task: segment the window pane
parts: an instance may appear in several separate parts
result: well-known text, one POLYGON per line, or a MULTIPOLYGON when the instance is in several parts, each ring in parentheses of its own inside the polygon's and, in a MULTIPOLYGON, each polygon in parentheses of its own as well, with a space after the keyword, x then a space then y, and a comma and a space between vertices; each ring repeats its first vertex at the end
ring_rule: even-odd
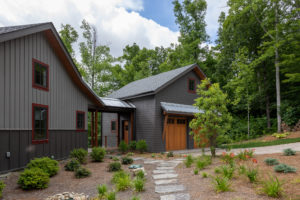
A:
POLYGON ((111 130, 114 131, 116 130, 116 121, 112 121, 111 124, 111 130))
POLYGON ((174 119, 170 119, 170 117, 167 121, 168 124, 174 124, 174 119))
POLYGON ((45 87, 47 87, 47 72, 46 68, 42 67, 41 70, 42 68, 42 80, 41 85, 45 87))
POLYGON ((37 140, 42 140, 47 139, 47 127, 47 108, 39 107, 34 107, 34 138, 32 139, 37 140))
POLYGON ((84 129, 84 114, 82 113, 77 113, 77 123, 76 121, 77 125, 77 129, 84 129))
POLYGON ((189 80, 189 89, 190 91, 194 91, 195 89, 195 81, 193 80, 189 80))
POLYGON ((47 67, 42 65, 38 63, 36 63, 34 64, 35 76, 35 84, 39 85, 46 88, 47 86, 47 77, 48 79, 47 75, 48 71, 47 73, 47 67))

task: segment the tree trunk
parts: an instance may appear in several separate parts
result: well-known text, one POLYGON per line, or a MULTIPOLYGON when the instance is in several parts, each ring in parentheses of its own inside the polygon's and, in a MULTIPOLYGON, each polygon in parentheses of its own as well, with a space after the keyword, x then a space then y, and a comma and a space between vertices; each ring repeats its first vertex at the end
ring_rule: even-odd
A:
POLYGON ((268 93, 267 88, 267 79, 266 66, 264 66, 264 74, 263 72, 264 78, 263 76, 264 80, 264 85, 265 101, 266 116, 267 120, 267 128, 270 129, 271 127, 270 112, 270 102, 268 93))
POLYGON ((275 14, 275 59, 276 77, 276 91, 277 109, 277 132, 280 133, 281 131, 281 116, 280 109, 281 103, 280 86, 280 75, 279 62, 278 45, 277 47, 278 41, 278 3, 276 3, 275 14))
POLYGON ((250 137, 250 110, 249 101, 247 107, 248 123, 248 140, 250 137))
POLYGON ((217 135, 216 132, 213 136, 209 137, 210 145, 210 149, 212 157, 216 157, 216 145, 217 147, 216 141, 217 135))

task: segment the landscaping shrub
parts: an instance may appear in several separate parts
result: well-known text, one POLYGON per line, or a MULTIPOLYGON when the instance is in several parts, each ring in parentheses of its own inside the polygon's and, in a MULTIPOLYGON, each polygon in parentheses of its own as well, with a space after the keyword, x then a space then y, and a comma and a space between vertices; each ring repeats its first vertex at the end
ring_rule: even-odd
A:
POLYGON ((98 162, 102 162, 104 158, 104 157, 106 154, 106 150, 104 148, 98 147, 93 147, 92 149, 91 156, 93 160, 93 161, 98 162))
POLYGON ((287 132, 284 132, 286 133, 276 133, 272 134, 272 136, 277 138, 280 139, 285 138, 291 133, 287 132))
POLYGON ((209 175, 205 172, 202 173, 202 178, 207 178, 208 176, 209 175))
POLYGON ((174 157, 174 155, 172 151, 171 151, 167 153, 167 157, 169 158, 170 157, 174 157))
POLYGON ((150 156, 153 158, 155 158, 155 154, 154 153, 150 156))
POLYGON ((135 154, 132 152, 128 152, 127 155, 129 157, 133 156, 135 154))
POLYGON ((145 140, 139 140, 136 144, 136 148, 139 152, 140 150, 140 153, 144 153, 143 152, 147 151, 147 145, 145 140))
POLYGON ((210 165, 212 161, 211 162, 211 157, 209 156, 202 156, 198 158, 196 162, 196 167, 200 170, 204 169, 206 166, 210 165))
POLYGON ((142 179, 146 178, 145 177, 145 175, 144 171, 140 170, 136 173, 136 177, 142 179))
POLYGON ((129 149, 134 151, 135 149, 136 151, 136 143, 137 145, 136 141, 131 141, 129 144, 129 149))
POLYGON ((262 186, 262 191, 267 195, 271 197, 276 197, 274 198, 280 197, 283 191, 282 184, 283 186, 283 183, 279 181, 277 177, 276 176, 272 177, 270 175, 269 180, 262 181, 263 188, 262 186))
POLYGON ((291 156, 296 154, 297 153, 293 150, 289 148, 284 150, 284 155, 287 156, 291 156))
POLYGON ((121 141, 118 148, 120 149, 118 150, 124 154, 126 151, 127 153, 128 147, 128 146, 125 141, 121 141))
POLYGON ((115 184, 116 186, 117 191, 123 191, 131 187, 131 181, 130 176, 120 176, 117 180, 115 184))
POLYGON ((191 168, 191 166, 194 161, 193 157, 191 156, 193 155, 188 155, 186 158, 185 162, 184 162, 187 168, 188 167, 189 168, 190 166, 191 168))
POLYGON ((117 157, 113 157, 112 160, 115 161, 119 161, 119 158, 117 157))
POLYGON ((194 175, 198 175, 199 171, 199 169, 194 169, 194 175))
POLYGON ((131 176, 126 172, 122 170, 121 171, 115 172, 113 175, 111 182, 114 184, 116 184, 120 178, 129 177, 131 176))
POLYGON ((278 160, 273 158, 266 158, 264 161, 266 164, 270 166, 277 165, 279 164, 278 160))
POLYGON ((247 168, 245 173, 251 183, 255 182, 257 181, 258 169, 256 168, 247 168))
POLYGON ((122 157, 122 164, 126 165, 131 164, 133 163, 133 159, 129 157, 125 156, 126 157, 122 157))
POLYGON ((82 164, 86 163, 87 161, 87 159, 88 151, 82 148, 78 148, 80 149, 74 149, 70 154, 71 158, 75 158, 76 159, 82 164))
POLYGON ((33 168, 39 168, 49 175, 51 177, 57 174, 58 170, 59 170, 58 161, 52 159, 48 157, 45 157, 41 158, 36 158, 30 161, 27 165, 27 167, 28 169, 33 168))
POLYGON ((75 177, 78 178, 82 178, 90 176, 91 172, 87 169, 82 167, 80 167, 76 169, 75 172, 75 177))
POLYGON ((135 190, 135 191, 139 192, 144 191, 145 188, 144 187, 145 184, 143 179, 137 178, 133 181, 133 183, 135 190))
POLYGON ((100 200, 105 198, 107 194, 108 189, 107 191, 107 185, 105 184, 102 185, 99 185, 97 189, 98 189, 98 196, 100 200))
POLYGON ((220 176, 216 176, 218 177, 213 178, 213 184, 216 191, 217 192, 221 192, 230 191, 231 189, 231 183, 230 183, 228 178, 220 176))
POLYGON ((240 165, 242 166, 239 166, 239 173, 240 175, 245 174, 246 174, 247 169, 246 168, 244 165, 240 165))
POLYGON ((282 173, 282 172, 285 173, 294 173, 296 172, 296 168, 289 166, 285 164, 280 164, 278 165, 277 165, 274 167, 274 171, 282 173))
POLYGON ((22 189, 28 190, 33 189, 43 189, 48 187, 49 179, 50 181, 49 174, 39 168, 27 168, 29 169, 25 169, 20 175, 19 180, 18 178, 18 183, 22 189))
POLYGON ((0 198, 2 198, 2 192, 6 185, 5 185, 3 181, 0 181, 0 198))
POLYGON ((233 179, 232 178, 234 174, 235 168, 228 165, 222 165, 224 166, 220 166, 221 174, 225 177, 229 179, 233 179))
POLYGON ((247 150, 242 151, 237 154, 237 157, 241 160, 248 160, 248 159, 253 157, 254 151, 253 149, 249 150, 245 149, 247 150))
POLYGON ((112 191, 108 193, 107 196, 107 200, 116 200, 116 192, 112 191))
POLYGON ((216 174, 220 174, 221 173, 221 169, 218 167, 217 166, 214 170, 214 171, 216 174))
POLYGON ((108 171, 113 172, 122 170, 121 169, 121 163, 119 162, 113 162, 111 163, 110 163, 108 167, 108 171))
POLYGON ((64 167, 66 171, 74 171, 80 167, 80 165, 79 161, 75 160, 77 159, 73 159, 69 161, 64 167))
POLYGON ((231 154, 224 152, 223 151, 221 158, 221 160, 227 164, 230 164, 232 167, 234 164, 235 154, 233 153, 229 153, 231 154))
POLYGON ((140 200, 140 198, 136 196, 134 196, 130 199, 133 200, 140 200))

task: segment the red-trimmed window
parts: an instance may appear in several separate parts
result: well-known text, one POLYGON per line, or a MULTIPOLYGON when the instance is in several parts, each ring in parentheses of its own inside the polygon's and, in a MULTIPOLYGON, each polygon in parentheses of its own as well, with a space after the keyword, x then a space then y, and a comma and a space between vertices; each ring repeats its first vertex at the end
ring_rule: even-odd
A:
POLYGON ((189 78, 188 81, 188 92, 192 93, 196 93, 196 83, 195 79, 191 78, 189 78))
POLYGON ((49 110, 47 105, 33 104, 32 105, 32 143, 47 143, 48 141, 48 134, 49 110))
POLYGON ((111 123, 111 132, 114 133, 117 131, 117 121, 116 120, 112 120, 111 123))
POLYGON ((32 78, 33 76, 32 80, 33 88, 39 89, 47 91, 49 91, 49 66, 46 64, 39 61, 35 59, 32 59, 32 74, 33 72, 32 78))
POLYGON ((77 131, 84 131, 85 129, 85 112, 81 111, 76 111, 76 127, 77 131))

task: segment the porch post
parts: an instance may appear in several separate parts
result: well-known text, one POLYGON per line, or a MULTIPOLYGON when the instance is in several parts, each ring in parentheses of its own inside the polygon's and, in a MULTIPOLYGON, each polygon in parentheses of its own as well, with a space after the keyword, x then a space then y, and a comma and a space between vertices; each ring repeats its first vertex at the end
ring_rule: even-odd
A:
POLYGON ((130 122, 131 120, 130 125, 130 131, 131 137, 131 141, 133 141, 133 123, 134 117, 133 116, 133 112, 132 110, 130 117, 130 122))
POLYGON ((92 111, 91 114, 91 146, 94 147, 94 111, 92 111))

